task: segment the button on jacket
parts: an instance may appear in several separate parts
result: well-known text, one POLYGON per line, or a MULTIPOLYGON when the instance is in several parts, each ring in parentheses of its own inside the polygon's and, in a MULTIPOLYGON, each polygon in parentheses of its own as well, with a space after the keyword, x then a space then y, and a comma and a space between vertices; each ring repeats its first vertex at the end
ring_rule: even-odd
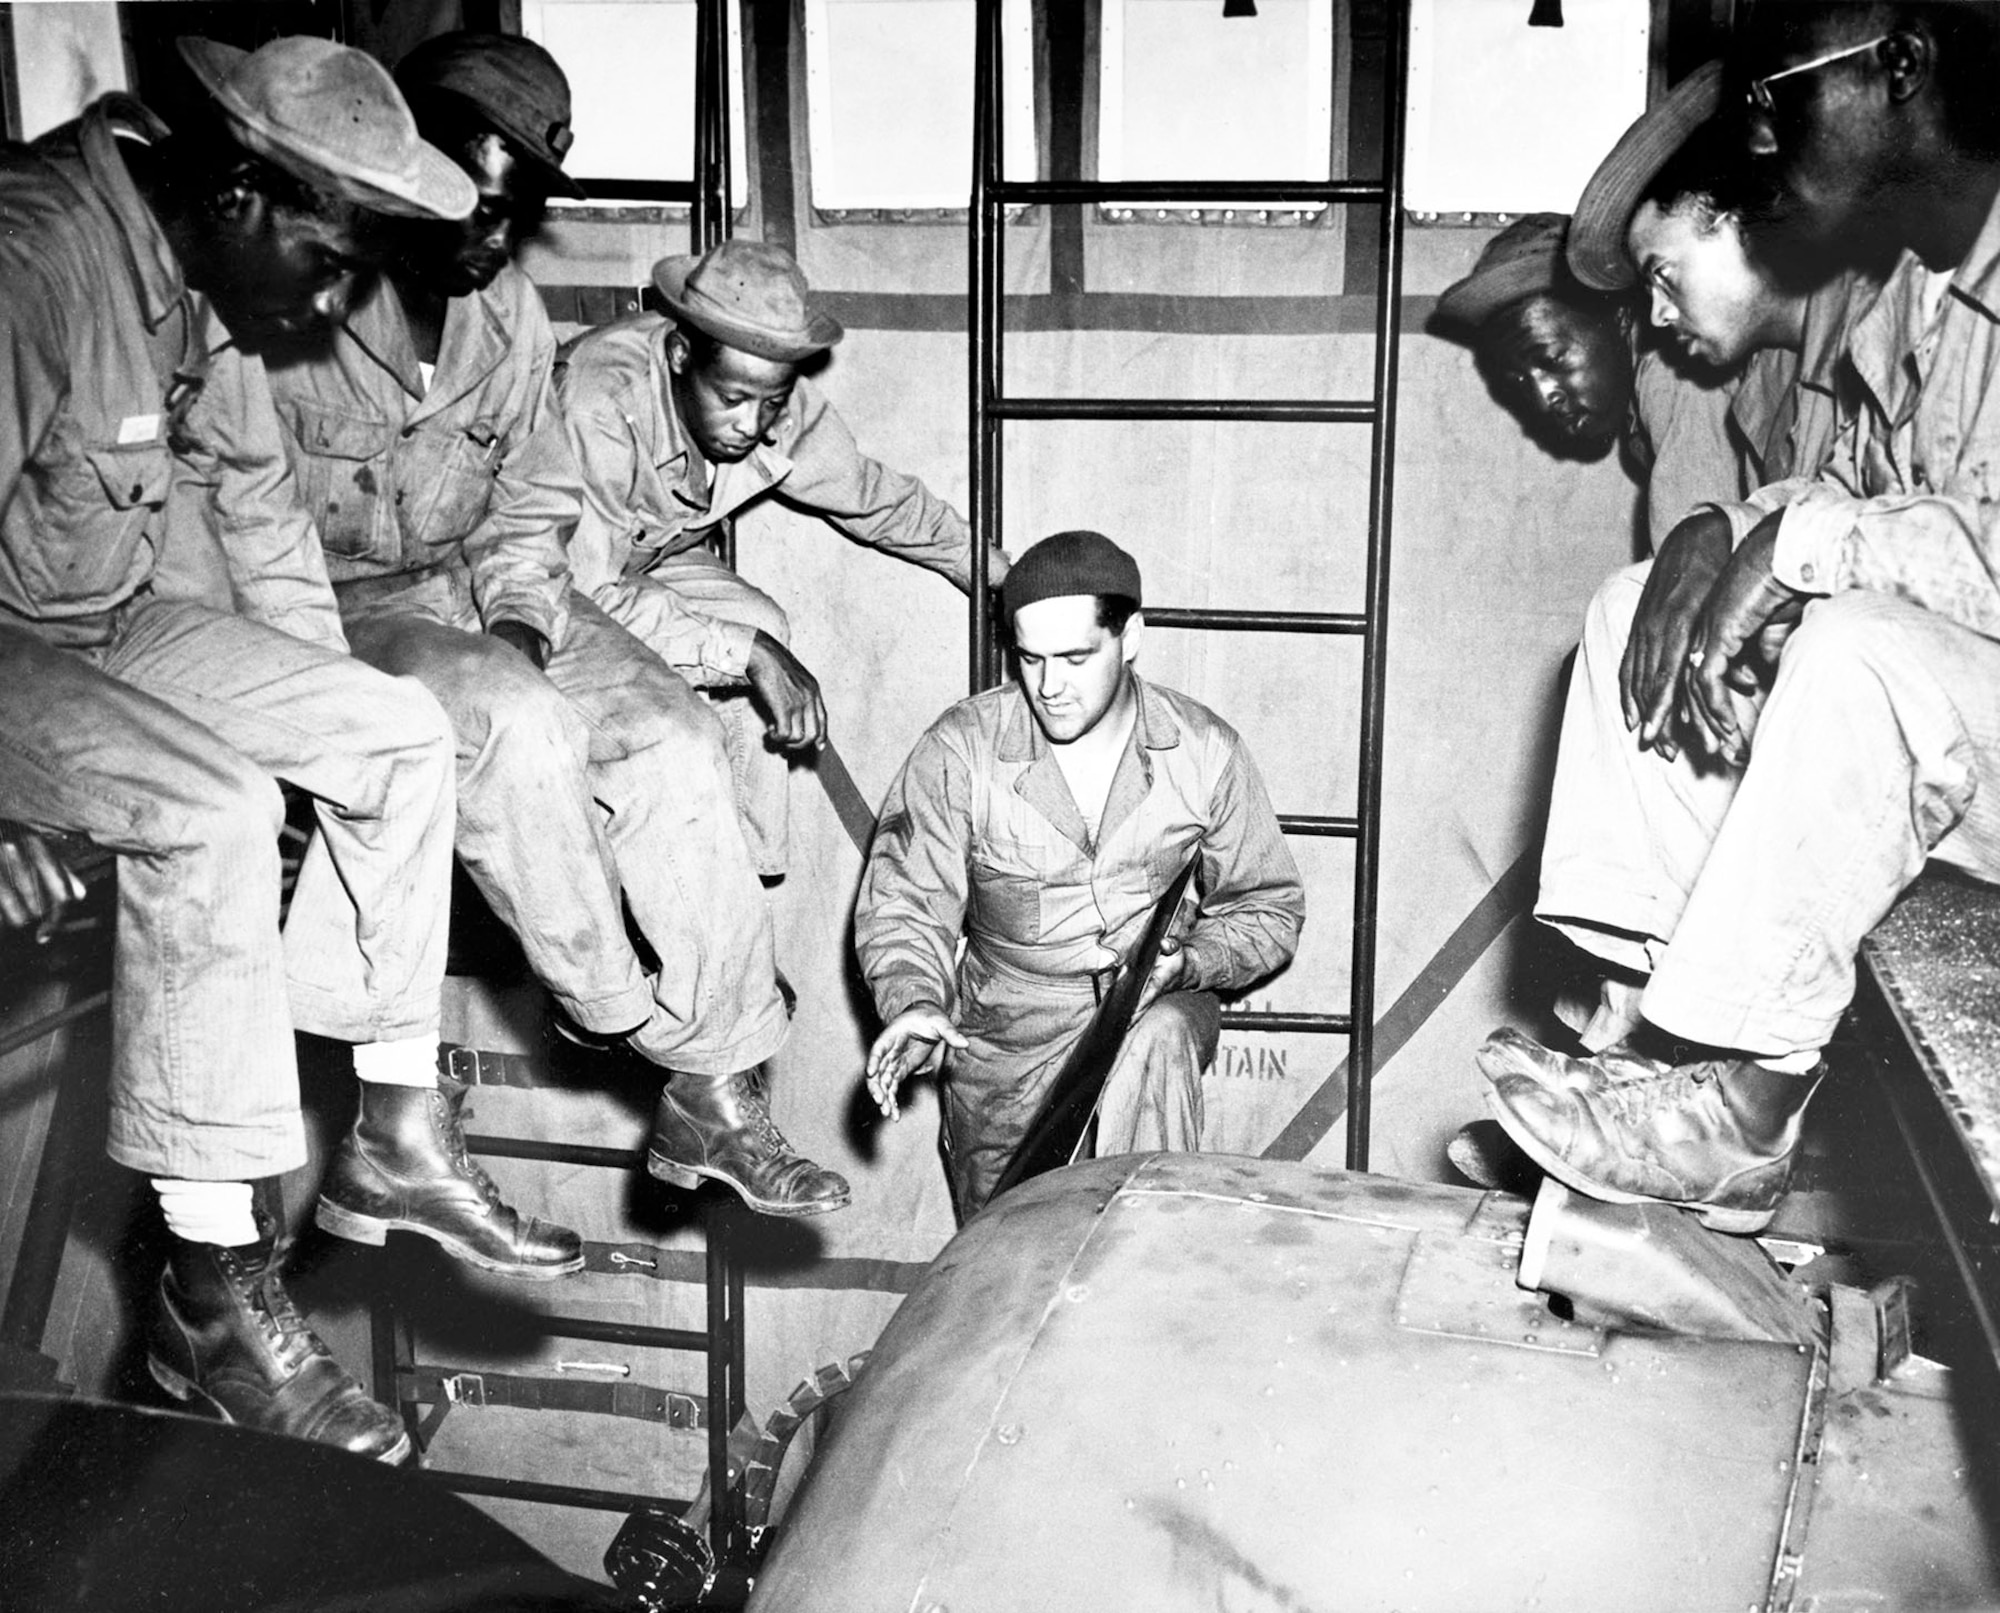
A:
POLYGON ((744 623, 698 614, 669 590, 634 585, 662 558, 695 547, 717 523, 775 488, 786 502, 827 519, 848 537, 945 575, 962 590, 970 587, 969 532, 960 515, 916 478, 863 455, 846 425, 811 380, 798 380, 786 411, 762 445, 740 462, 708 467, 688 440, 675 413, 665 347, 670 324, 660 316, 645 314, 581 336, 558 367, 557 386, 584 487, 583 511, 571 546, 571 562, 579 587, 698 686, 741 683, 755 630, 744 623))
POLYGON ((549 377, 556 346, 537 290, 511 263, 483 291, 449 300, 435 375, 425 390, 403 307, 389 282, 381 280, 335 335, 330 353, 272 363, 272 382, 307 506, 318 523, 333 581, 390 577, 444 565, 466 567, 482 622, 521 621, 557 645, 562 640, 569 578, 564 539, 579 510, 574 464, 554 409, 549 377))
POLYGON ((79 643, 109 635, 111 614, 150 585, 164 540, 169 490, 214 521, 239 610, 252 618, 329 648, 346 648, 310 522, 297 502, 261 363, 236 349, 205 299, 190 294, 174 256, 136 190, 117 148, 118 133, 154 141, 167 131, 136 101, 113 96, 0 169, 0 295, 7 303, 9 339, 0 348, 0 466, 12 468, 0 486, 0 608, 36 622, 63 623, 79 643))

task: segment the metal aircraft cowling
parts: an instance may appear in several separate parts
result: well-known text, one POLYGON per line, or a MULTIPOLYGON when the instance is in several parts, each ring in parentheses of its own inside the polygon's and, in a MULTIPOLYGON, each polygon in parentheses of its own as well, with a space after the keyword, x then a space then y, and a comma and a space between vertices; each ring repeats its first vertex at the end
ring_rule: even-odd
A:
POLYGON ((1815 1503, 1840 1523, 1816 1590, 1888 1599, 1921 1584, 1926 1605, 1949 1605, 1951 1571, 1906 1524, 1910 1506, 1946 1516, 1973 1506, 1962 1472, 1933 1459, 1949 1438, 1931 1363, 1905 1364, 1905 1383, 1878 1383, 1877 1313, 1853 1290, 1815 1301, 1750 1242, 1711 1235, 1673 1211, 1572 1202, 1559 1189, 1535 1211, 1521 1198, 1217 1155, 1112 1158, 1052 1173, 998 1200, 943 1252, 887 1328, 796 1499, 750 1604, 754 1612, 1002 1613, 1062 1608, 1176 1610, 1756 1609, 1792 1605, 1815 1568, 1807 1543, 1815 1503), (1903 1484, 1901 1504, 1875 1509, 1868 1469, 1903 1484), (1525 1249, 1531 1280, 1578 1291, 1573 1303, 1520 1286, 1525 1249))

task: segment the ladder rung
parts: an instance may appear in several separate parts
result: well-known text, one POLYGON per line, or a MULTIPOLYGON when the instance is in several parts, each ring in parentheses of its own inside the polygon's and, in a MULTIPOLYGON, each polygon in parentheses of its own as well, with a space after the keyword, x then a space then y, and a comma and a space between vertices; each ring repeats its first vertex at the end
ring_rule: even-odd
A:
POLYGON ((588 200, 614 199, 662 203, 692 204, 700 198, 701 187, 693 181, 670 181, 617 178, 581 178, 576 181, 585 191, 588 200))
POLYGON ((1026 420, 1232 420, 1297 423, 1374 423, 1379 409, 1373 399, 1297 400, 1201 399, 1128 399, 1031 397, 991 399, 986 408, 990 418, 1026 420))
POLYGON ((1348 1014, 1314 1014, 1243 1010, 1225 1010, 1220 1017, 1223 1028, 1278 1032, 1295 1032, 1349 1035, 1352 1031, 1352 1016, 1348 1014))
POLYGON ((1294 835, 1345 838, 1357 838, 1359 831, 1359 821, 1356 817, 1291 814, 1278 814, 1278 823, 1283 832, 1294 835))
POLYGON ((465 1140, 469 1152, 488 1157, 511 1158, 588 1166, 644 1170, 644 1152, 638 1151, 471 1134, 465 1140))
POLYGON ((1358 613, 1316 613, 1281 611, 1246 611, 1144 607, 1145 622, 1153 626, 1236 631, 1352 635, 1364 635, 1370 630, 1367 615, 1358 613))
POLYGON ((1019 205, 1123 202, 1175 206, 1281 206, 1314 203, 1382 203, 1386 198, 1386 187, 1379 181, 1336 180, 1330 181, 1099 181, 1002 181, 988 185, 985 192, 988 202, 1019 205))
POLYGON ((669 1507, 684 1510, 690 1503, 662 1500, 656 1496, 525 1480, 501 1478, 440 1469, 420 1469, 420 1478, 456 1492, 591 1509, 625 1512, 643 1508, 669 1507))
POLYGON ((711 1344, 708 1335, 701 1329, 670 1328, 641 1324, 592 1319, 527 1313, 524 1309, 523 1316, 514 1319, 542 1336, 596 1342, 612 1343, 684 1352, 705 1353, 711 1344))

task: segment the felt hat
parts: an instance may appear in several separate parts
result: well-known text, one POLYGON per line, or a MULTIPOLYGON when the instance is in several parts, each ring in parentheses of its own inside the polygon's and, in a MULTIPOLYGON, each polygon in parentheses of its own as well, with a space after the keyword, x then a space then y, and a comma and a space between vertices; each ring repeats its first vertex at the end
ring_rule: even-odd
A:
POLYGON ((176 46, 242 146, 298 178, 372 211, 397 216, 463 219, 473 212, 478 196, 471 181, 454 160, 419 138, 412 115, 386 69, 363 52, 317 37, 287 35, 251 51, 188 35, 176 46))
POLYGON ((728 239, 703 254, 668 257, 654 265, 653 282, 667 306, 681 319, 726 345, 776 362, 797 362, 830 348, 845 335, 838 321, 809 307, 807 282, 795 259, 782 249, 752 240, 728 239))
POLYGON ((1570 220, 1563 214, 1539 213, 1524 216, 1505 227, 1488 242, 1471 273, 1448 287, 1439 299, 1434 316, 1438 322, 1475 330, 1496 312, 1525 296, 1561 289, 1568 277, 1562 261, 1564 235, 1570 220))
POLYGON ((1590 178, 1573 214, 1566 251, 1569 270, 1585 285, 1599 291, 1621 291, 1636 284, 1639 276, 1626 250, 1626 236, 1644 191, 1696 130, 1711 120, 1719 108, 1722 62, 1710 61, 1689 74, 1662 101, 1640 116, 1624 133, 1590 178))
POLYGON ((1004 611, 1009 618, 1025 606, 1048 598, 1090 595, 1121 596, 1142 602, 1140 571, 1134 558, 1104 535, 1087 529, 1057 533, 1034 544, 1013 563, 1001 588, 1004 611))
POLYGON ((581 200, 586 192, 561 166, 573 142, 571 88, 559 64, 542 45, 519 35, 458 31, 423 40, 398 63, 394 76, 398 87, 414 102, 420 95, 440 93, 456 97, 470 106, 542 174, 552 192, 581 200))

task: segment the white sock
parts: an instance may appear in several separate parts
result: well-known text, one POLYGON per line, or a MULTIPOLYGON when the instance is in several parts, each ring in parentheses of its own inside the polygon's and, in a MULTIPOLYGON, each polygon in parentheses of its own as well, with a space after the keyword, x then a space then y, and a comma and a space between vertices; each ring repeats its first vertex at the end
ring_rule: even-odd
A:
POLYGON ((1754 1060, 1760 1067, 1774 1073, 1801 1075, 1809 1071, 1820 1061, 1820 1049, 1808 1049, 1781 1056, 1761 1057, 1754 1060))
POLYGON ((428 1088, 437 1086, 437 1043, 431 1038, 417 1037, 355 1045, 352 1051, 355 1075, 362 1082, 428 1088))
POLYGON ((152 1179, 168 1229, 182 1240, 237 1248, 257 1242, 258 1233, 252 1209, 252 1184, 232 1181, 196 1181, 177 1179, 152 1179))

